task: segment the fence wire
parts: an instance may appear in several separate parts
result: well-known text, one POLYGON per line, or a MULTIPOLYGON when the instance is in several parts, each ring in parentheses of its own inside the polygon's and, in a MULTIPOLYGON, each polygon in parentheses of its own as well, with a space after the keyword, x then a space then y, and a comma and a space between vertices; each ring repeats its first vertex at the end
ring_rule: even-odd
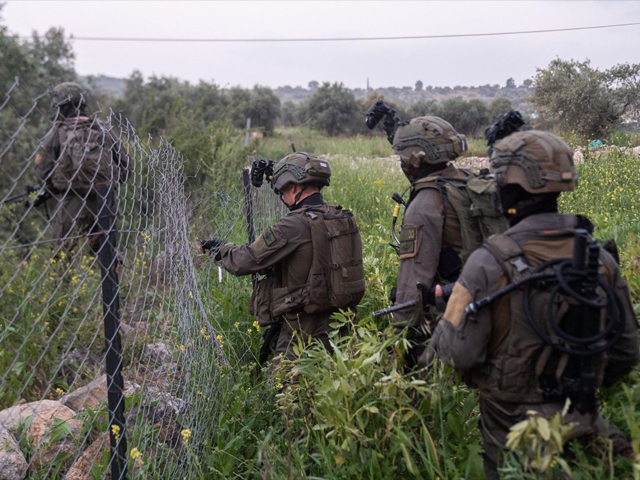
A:
MULTIPOLYGON (((48 93, 34 94, 17 80, 0 99, 0 440, 0 478, 111 479, 114 472, 121 478, 190 478, 212 420, 224 406, 217 399, 231 380, 228 370, 229 359, 251 354, 252 338, 245 334, 245 345, 225 343, 219 321, 234 310, 223 299, 236 298, 241 288, 247 289, 247 280, 232 279, 198 251, 198 240, 212 237, 246 242, 245 204, 238 175, 238 189, 230 194, 189 189, 181 155, 164 139, 140 138, 126 119, 114 113, 69 117, 60 109, 50 110, 48 93), (120 284, 116 292, 106 293, 110 271, 120 284), (109 313, 119 314, 115 332, 108 333, 109 313), (122 347, 116 364, 104 370, 120 341, 122 347), (114 234, 113 255, 108 254, 110 232, 114 234), (49 159, 52 166, 43 179, 42 171, 49 159), (124 417, 118 421, 117 409, 124 410, 124 417), (39 201, 48 193, 53 195, 45 202, 39 201), (125 382, 118 384, 118 371, 125 382)), ((272 191, 252 189, 255 228, 258 233, 284 213, 272 191)))

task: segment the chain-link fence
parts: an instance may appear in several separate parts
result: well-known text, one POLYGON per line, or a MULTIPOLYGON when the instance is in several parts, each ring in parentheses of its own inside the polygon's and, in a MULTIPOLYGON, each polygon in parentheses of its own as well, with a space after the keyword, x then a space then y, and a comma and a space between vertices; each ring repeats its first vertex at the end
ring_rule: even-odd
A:
POLYGON ((247 189, 243 198, 241 184, 230 194, 218 191, 189 191, 181 155, 164 139, 140 138, 127 120, 113 113, 88 115, 78 103, 69 102, 50 110, 48 94, 34 95, 17 80, 0 100, 0 437, 0 478, 189 478, 211 422, 221 407, 216 399, 232 379, 227 373, 229 359, 251 354, 251 341, 225 345, 218 320, 230 316, 229 299, 238 298, 238 291, 248 289, 248 282, 231 278, 198 253, 198 240, 210 237, 247 241, 247 200, 253 207, 251 219, 258 234, 282 214, 276 196, 267 189, 247 189))

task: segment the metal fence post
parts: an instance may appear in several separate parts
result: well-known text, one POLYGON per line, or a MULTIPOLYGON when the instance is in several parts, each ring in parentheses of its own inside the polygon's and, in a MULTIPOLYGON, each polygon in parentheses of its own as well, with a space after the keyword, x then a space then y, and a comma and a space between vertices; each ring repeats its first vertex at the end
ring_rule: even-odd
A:
MULTIPOLYGON (((246 220, 249 244, 252 244, 255 240, 255 230, 253 216, 253 205, 251 193, 250 168, 248 167, 243 170, 242 178, 246 211, 246 220)), ((253 289, 256 288, 258 280, 258 275, 253 273, 252 278, 253 289)))
POLYGON ((112 480, 121 480, 127 478, 127 465, 126 454, 127 450, 124 408, 124 383, 122 373, 122 348, 120 332, 119 291, 118 260, 116 250, 116 244, 117 240, 115 226, 117 216, 116 199, 114 188, 110 185, 99 185, 97 189, 98 211, 98 222, 100 237, 98 257, 101 269, 102 281, 103 314, 106 349, 106 369, 108 393, 109 427, 111 458, 110 462, 112 480))

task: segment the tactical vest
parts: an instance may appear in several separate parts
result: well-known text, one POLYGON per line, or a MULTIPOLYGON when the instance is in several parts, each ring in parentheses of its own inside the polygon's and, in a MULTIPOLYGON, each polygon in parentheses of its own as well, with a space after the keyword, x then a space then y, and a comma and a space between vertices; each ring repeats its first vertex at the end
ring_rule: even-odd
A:
POLYGON ((273 278, 269 276, 262 279, 255 290, 251 303, 251 311, 263 326, 278 322, 281 315, 291 312, 303 312, 308 314, 327 312, 356 307, 364 295, 365 283, 362 259, 362 245, 359 229, 351 211, 343 209, 339 206, 319 205, 299 209, 287 214, 300 216, 311 232, 313 256, 307 280, 304 284, 293 288, 289 286, 275 287, 273 278))
MULTIPOLYGON (((519 288, 504 299, 509 302, 510 318, 509 331, 506 338, 496 351, 489 353, 486 365, 471 374, 472 382, 486 395, 498 401, 517 403, 541 403, 550 401, 541 387, 541 377, 552 378, 559 386, 569 360, 569 355, 555 351, 550 345, 545 344, 535 332, 527 320, 523 311, 523 302, 524 288, 519 288)), ((523 249, 511 237, 499 234, 489 239, 483 247, 493 255, 500 264, 509 283, 515 282, 531 274, 536 265, 530 265, 523 249)), ((530 299, 532 317, 536 320, 540 319, 540 326, 555 344, 560 340, 547 322, 547 307, 550 291, 544 289, 531 287, 530 299)), ((597 385, 601 386, 606 362, 606 354, 594 357, 594 362, 597 385)), ((554 318, 559 322, 571 306, 566 298, 554 308, 554 318)), ((566 230, 566 237, 573 237, 573 230, 566 230)), ((579 321, 579 317, 568 320, 579 321)), ((493 332, 495 338, 499 332, 493 332)))
POLYGON ((460 223, 462 244, 462 249, 459 255, 463 266, 472 252, 478 248, 492 235, 504 232, 509 228, 508 221, 498 209, 495 178, 488 174, 479 174, 467 169, 457 169, 465 174, 468 178, 451 178, 439 176, 430 176, 422 178, 413 183, 411 196, 414 196, 418 191, 428 188, 434 189, 445 195, 454 209, 460 223))
POLYGON ((69 119, 59 123, 58 132, 60 139, 60 155, 56 163, 51 179, 53 186, 62 193, 70 186, 76 194, 83 195, 92 190, 95 185, 103 183, 121 183, 123 178, 126 178, 126 168, 121 170, 119 166, 113 162, 112 151, 114 147, 114 143, 107 131, 96 119, 69 119))

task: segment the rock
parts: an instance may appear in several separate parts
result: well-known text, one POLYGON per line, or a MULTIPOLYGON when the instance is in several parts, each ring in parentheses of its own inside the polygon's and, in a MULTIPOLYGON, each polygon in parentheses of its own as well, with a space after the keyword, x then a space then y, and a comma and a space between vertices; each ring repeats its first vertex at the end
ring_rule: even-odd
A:
POLYGON ((69 463, 77 454, 74 439, 78 437, 82 429, 82 422, 74 418, 76 412, 57 401, 43 400, 39 402, 33 402, 9 408, 0 412, 0 425, 11 430, 23 422, 28 422, 28 434, 31 438, 35 453, 32 462, 35 466, 49 465, 60 453, 70 453, 69 463), (71 433, 58 441, 50 444, 50 434, 57 421, 64 421, 68 423, 71 433))
POLYGON ((59 402, 77 412, 88 407, 92 408, 102 401, 107 399, 107 386, 106 375, 103 375, 88 384, 80 388, 65 395, 60 400, 59 402))
POLYGON ((11 432, 6 428, 0 426, 0 480, 22 480, 27 473, 28 465, 24 456, 20 449, 18 444, 11 432))
POLYGON ((172 361, 172 354, 169 348, 166 343, 160 342, 156 342, 158 343, 145 344, 144 349, 144 354, 148 362, 152 365, 162 365, 168 363, 172 361))
MULTIPOLYGON (((107 401, 107 378, 105 374, 86 385, 64 396, 60 399, 60 403, 78 412, 88 407, 93 408, 102 401, 107 401)), ((134 383, 125 382, 123 392, 126 397, 131 396, 140 386, 134 383)))
POLYGON ((188 406, 187 402, 167 392, 161 390, 157 387, 149 385, 146 389, 146 402, 155 405, 154 409, 154 416, 156 420, 160 418, 173 418, 179 414, 184 412, 188 406))
MULTIPOLYGON (((93 465, 102 461, 102 452, 109 449, 109 434, 105 433, 91 444, 75 462, 65 475, 65 480, 84 480, 92 478, 90 472, 93 465)), ((107 473, 108 477, 111 474, 107 473)))

